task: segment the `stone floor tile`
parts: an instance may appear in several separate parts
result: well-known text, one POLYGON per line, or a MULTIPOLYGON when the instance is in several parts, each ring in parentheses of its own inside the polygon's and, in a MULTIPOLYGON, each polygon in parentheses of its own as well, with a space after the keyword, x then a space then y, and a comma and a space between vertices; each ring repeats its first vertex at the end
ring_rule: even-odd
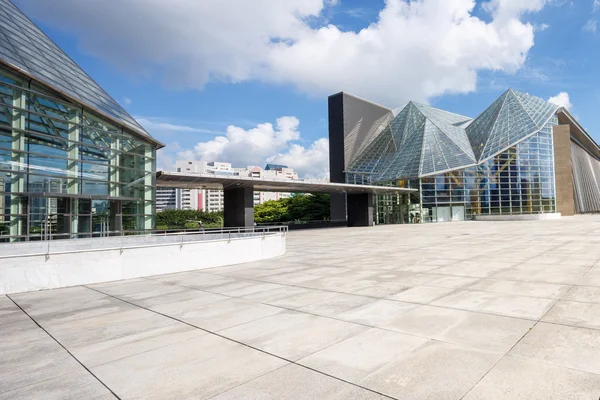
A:
POLYGON ((561 300, 548 312, 542 320, 546 322, 550 322, 572 326, 581 327, 585 327, 593 329, 600 329, 600 304, 565 301, 561 300))
POLYGON ((467 290, 462 290, 437 300, 430 304, 436 305, 464 310, 477 311, 519 318, 525 318, 537 320, 541 318, 552 306, 556 300, 541 298, 529 297, 495 293, 467 290))
POLYGON ((361 379, 390 363, 395 361, 426 343, 429 339, 373 328, 324 349, 298 361, 301 364, 333 376, 355 383, 359 383, 361 379))
POLYGON ((484 399, 505 400, 546 400, 550 399, 563 400, 596 400, 600 395, 600 375, 587 373, 532 361, 506 356, 465 396, 463 400, 480 400, 484 399))
POLYGON ((506 352, 523 337, 533 325, 534 321, 506 317, 459 310, 429 306, 422 306, 406 312, 382 327, 382 328, 446 342, 465 345, 470 347, 502 353, 506 352))
POLYGON ((552 324, 540 322, 508 353, 513 356, 575 369, 600 375, 600 330, 596 330, 584 328, 579 328, 556 324, 552 324))
POLYGON ((127 357, 91 368, 92 372, 121 398, 135 400, 174 399, 182 400, 191 399, 207 399, 285 365, 285 361, 210 334, 127 357))
POLYGON ((408 399, 413 400, 456 400, 460 399, 483 377, 501 357, 499 354, 487 352, 457 345, 431 341, 425 345, 407 354, 400 359, 387 365, 366 377, 361 381, 361 385, 400 400, 408 399))
POLYGON ((219 334, 231 339, 245 343, 251 346, 275 355, 291 360, 297 360, 331 345, 346 339, 368 329, 361 325, 294 311, 285 311, 275 315, 218 332, 219 334))

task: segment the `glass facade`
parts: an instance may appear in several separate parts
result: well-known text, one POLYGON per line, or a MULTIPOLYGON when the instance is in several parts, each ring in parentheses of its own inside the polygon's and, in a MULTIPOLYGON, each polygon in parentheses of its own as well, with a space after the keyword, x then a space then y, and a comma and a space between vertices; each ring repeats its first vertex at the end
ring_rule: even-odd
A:
POLYGON ((438 222, 471 219, 476 215, 504 215, 550 213, 556 212, 556 194, 554 178, 554 157, 552 136, 550 133, 540 132, 488 160, 480 165, 420 179, 420 187, 423 222, 438 222))
POLYGON ((417 198, 404 199, 397 195, 380 196, 376 201, 376 223, 436 222, 469 220, 478 215, 502 215, 552 213, 556 212, 556 197, 554 164, 553 127, 558 124, 557 111, 558 107, 539 98, 509 89, 475 120, 412 102, 394 112, 395 117, 368 146, 352 160, 346 173, 346 183, 381 185, 396 185, 420 189, 417 198))
POLYGON ((0 241, 14 241, 102 236, 123 231, 142 231, 154 229, 155 220, 155 190, 156 144, 102 117, 50 90, 5 68, 0 68, 0 241))

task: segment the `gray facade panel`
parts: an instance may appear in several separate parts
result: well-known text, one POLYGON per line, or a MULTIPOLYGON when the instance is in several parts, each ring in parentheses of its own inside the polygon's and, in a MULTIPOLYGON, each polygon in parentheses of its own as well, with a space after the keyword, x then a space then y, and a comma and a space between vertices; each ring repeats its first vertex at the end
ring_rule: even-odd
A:
POLYGON ((575 198, 575 209, 577 213, 585 213, 600 212, 600 161, 593 157, 575 142, 571 140, 571 151, 573 170, 574 196, 575 198))

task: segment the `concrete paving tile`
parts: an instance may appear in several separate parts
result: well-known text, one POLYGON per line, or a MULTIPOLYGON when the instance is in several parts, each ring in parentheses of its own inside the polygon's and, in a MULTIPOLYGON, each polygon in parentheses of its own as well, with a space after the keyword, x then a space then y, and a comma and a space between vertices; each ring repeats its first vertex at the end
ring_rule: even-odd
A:
POLYGON ((496 273, 505 270, 509 267, 498 268, 500 267, 488 267, 485 264, 474 266, 453 266, 438 268, 432 272, 436 274, 441 274, 455 276, 460 276, 480 278, 485 278, 495 274, 496 273))
POLYGON ((278 314, 221 331, 219 334, 237 341, 250 345, 259 349, 290 360, 297 360, 333 344, 353 336, 360 332, 365 331, 367 327, 333 319, 294 311, 285 311, 278 314))
POLYGON ((511 269, 507 270, 501 271, 491 276, 493 279, 508 280, 513 280, 529 282, 534 282, 549 283, 567 285, 573 285, 582 277, 583 273, 575 273, 559 271, 544 271, 542 270, 538 271, 511 269))
POLYGON ((347 294, 338 294, 338 295, 324 301, 311 304, 297 309, 299 311, 328 316, 333 316, 335 317, 345 311, 353 309, 371 302, 375 301, 376 299, 369 297, 347 294))
POLYGON ((119 293, 113 293, 111 288, 100 288, 99 290, 110 295, 135 303, 142 302, 145 300, 152 300, 153 298, 165 296, 172 294, 177 294, 186 291, 193 290, 184 287, 161 283, 160 286, 154 286, 141 291, 134 290, 130 291, 130 289, 126 290, 120 290, 119 293))
POLYGON ((430 303, 436 305, 464 310, 484 312, 518 318, 525 318, 537 320, 541 318, 554 304, 556 300, 550 299, 520 296, 487 292, 466 290, 462 290, 430 303))
POLYGON ((408 289, 405 283, 401 280, 397 281, 381 282, 372 281, 374 282, 370 286, 363 288, 353 292, 353 294, 358 295, 373 297, 382 298, 396 294, 404 291, 408 289))
POLYGON ((373 328, 324 349, 298 361, 301 365, 305 365, 330 375, 358 384, 363 378, 390 363, 395 361, 426 343, 429 339, 373 328))
POLYGON ((80 332, 69 337, 62 336, 57 338, 63 345, 67 346, 76 357, 87 366, 94 366, 163 346, 197 337, 206 333, 200 330, 161 316, 170 323, 158 323, 157 319, 145 321, 143 325, 138 320, 131 324, 123 324, 102 327, 99 332, 86 332, 84 336, 80 332))
POLYGON ((491 279, 485 279, 466 288, 472 290, 505 294, 535 297, 560 299, 569 289, 570 285, 564 285, 532 282, 514 281, 491 279))
POLYGON ((330 299, 339 295, 339 293, 312 289, 289 286, 284 286, 284 287, 264 292, 257 293, 245 296, 246 299, 275 306, 286 308, 297 308, 330 299))
POLYGON ((551 324, 540 322, 508 353, 513 356, 575 369, 600 375, 600 331, 591 329, 573 327, 555 324, 551 324))
POLYGON ((451 293, 456 290, 453 288, 448 288, 428 286, 415 286, 399 293, 386 297, 390 299, 412 303, 418 303, 427 304, 433 301, 451 293))
POLYGON ((258 293, 283 287, 282 285, 271 283, 267 283, 252 281, 241 281, 239 282, 222 285, 206 287, 202 289, 208 292, 220 294, 233 297, 240 297, 251 294, 258 293))
POLYGON ((172 312, 194 308, 230 299, 230 297, 222 295, 194 289, 190 289, 184 297, 171 302, 172 298, 167 297, 164 302, 160 302, 160 297, 156 297, 156 302, 152 301, 150 305, 147 301, 140 301, 135 303, 147 307, 154 311, 166 314, 170 314, 172 312))
POLYGON ((62 347, 47 335, 47 336, 21 342, 13 342, 12 346, 3 349, 0 359, 0 394, 38 383, 44 380, 79 371, 81 367, 62 347))
POLYGON ((418 306, 414 304, 382 299, 378 299, 371 302, 366 303, 345 311, 338 314, 336 318, 371 326, 378 326, 382 325, 401 314, 418 306))
POLYGON ((67 313, 73 310, 82 310, 88 308, 94 308, 103 303, 110 303, 106 295, 94 291, 84 287, 73 287, 67 288, 15 294, 11 294, 11 298, 23 308, 33 317, 42 316, 55 313, 67 313))
POLYGON ((546 322, 550 322, 579 327, 585 327, 593 329, 600 329, 600 304, 585 303, 568 301, 561 300, 548 312, 542 320, 546 322))
POLYGON ((157 293, 151 297, 148 297, 140 299, 132 299, 123 297, 119 297, 131 302, 142 307, 154 309, 154 307, 162 306, 166 306, 171 304, 175 307, 180 304, 179 302, 190 302, 195 301, 199 304, 206 304, 226 299, 229 297, 212 293, 211 293, 196 289, 175 286, 177 290, 170 291, 167 293, 157 293))
POLYGON ((187 287, 200 289, 207 287, 228 284, 238 282, 241 280, 233 277, 204 273, 192 272, 190 273, 184 273, 165 276, 156 276, 151 278, 154 280, 179 285, 187 287))
POLYGON ((301 286, 307 286, 303 283, 310 281, 318 280, 324 277, 319 275, 302 272, 294 272, 290 273, 273 275, 267 277, 263 277, 261 280, 282 284, 294 285, 301 286))
POLYGON ((182 308, 168 312, 168 315, 188 323, 213 332, 263 318, 280 312, 284 309, 261 304, 247 300, 234 298, 230 298, 218 302, 194 306, 190 308, 182 308))
POLYGON ((87 332, 107 326, 128 323, 132 323, 137 320, 142 320, 150 318, 155 318, 156 314, 144 309, 122 303, 128 306, 125 310, 121 310, 117 307, 102 308, 94 310, 87 310, 84 312, 74 312, 76 319, 67 314, 61 314, 37 317, 36 321, 53 335, 62 336, 60 335, 77 332, 87 332))
POLYGON ((145 314, 141 317, 128 319, 120 318, 114 321, 110 318, 101 320, 101 322, 92 324, 87 320, 83 320, 83 325, 78 321, 56 327, 54 326, 46 328, 50 333, 66 347, 91 345, 105 341, 114 339, 156 328, 160 328, 171 325, 176 324, 175 320, 151 312, 145 314))
POLYGON ((469 346, 478 349, 505 353, 526 334, 533 325, 533 321, 451 309, 429 306, 422 306, 406 312, 382 327, 382 328, 442 341, 469 346))
POLYGON ((600 287, 584 286, 573 286, 568 292, 562 299, 571 301, 586 302, 600 304, 600 287))
POLYGON ((463 400, 480 400, 484 399, 505 400, 546 400, 550 399, 563 400, 596 400, 600 395, 600 375, 592 374, 527 360, 519 359, 510 356, 506 356, 465 396, 463 400))
POLYGON ((407 399, 414 400, 422 400, 426 399, 437 400, 441 399, 450 400, 460 399, 488 372, 501 356, 496 353, 492 353, 452 344, 431 341, 382 368, 364 378, 361 382, 363 386, 387 395, 399 400, 407 399))
POLYGON ((475 283, 480 280, 480 278, 455 276, 431 273, 425 273, 421 274, 418 274, 403 280, 403 282, 409 284, 408 286, 419 286, 423 285, 430 286, 448 288, 458 288, 475 283))
POLYGON ((27 386, 16 389, 5 393, 1 393, 0 397, 4 400, 16 400, 33 399, 56 400, 78 400, 82 399, 91 400, 103 400, 116 399, 106 387, 105 387, 88 372, 81 367, 79 371, 69 373, 61 376, 45 379, 27 386))
POLYGON ((321 277, 321 278, 303 282, 301 286, 317 289, 335 291, 343 293, 353 293, 366 288, 373 286, 375 282, 365 279, 358 279, 351 277, 321 277))
POLYGON ((146 400, 161 399, 207 399, 285 365, 286 362, 247 347, 213 335, 208 334, 196 338, 145 352, 90 368, 92 372, 121 398, 146 400))
POLYGON ((585 274, 577 283, 577 285, 582 285, 596 287, 600 287, 600 270, 597 270, 597 267, 594 267, 594 269, 585 274))
POLYGON ((339 400, 383 400, 388 398, 366 390, 296 365, 290 364, 219 395, 212 400, 312 400, 316 399, 339 400))
POLYGON ((136 296, 148 291, 164 290, 167 291, 173 286, 166 283, 151 279, 143 278, 134 279, 89 285, 90 288, 96 289, 101 292, 110 294, 114 296, 127 295, 136 296))

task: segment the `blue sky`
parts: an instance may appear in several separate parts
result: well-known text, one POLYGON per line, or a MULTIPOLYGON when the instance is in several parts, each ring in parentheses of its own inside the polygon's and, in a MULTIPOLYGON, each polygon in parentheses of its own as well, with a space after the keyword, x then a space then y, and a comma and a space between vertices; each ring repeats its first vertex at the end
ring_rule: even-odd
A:
POLYGON ((427 102, 440 108, 473 117, 479 114, 509 87, 548 99, 555 97, 575 115, 596 141, 600 141, 600 74, 600 33, 595 28, 600 15, 600 0, 490 0, 420 0, 410 3, 400 0, 264 0, 204 0, 193 2, 178 0, 104 0, 48 2, 43 0, 14 0, 18 5, 110 94, 146 127, 153 136, 168 145, 159 156, 159 167, 169 169, 176 158, 191 158, 234 162, 235 166, 262 165, 268 160, 289 164, 307 177, 327 174, 327 95, 344 90, 394 108, 409 100, 427 102))

